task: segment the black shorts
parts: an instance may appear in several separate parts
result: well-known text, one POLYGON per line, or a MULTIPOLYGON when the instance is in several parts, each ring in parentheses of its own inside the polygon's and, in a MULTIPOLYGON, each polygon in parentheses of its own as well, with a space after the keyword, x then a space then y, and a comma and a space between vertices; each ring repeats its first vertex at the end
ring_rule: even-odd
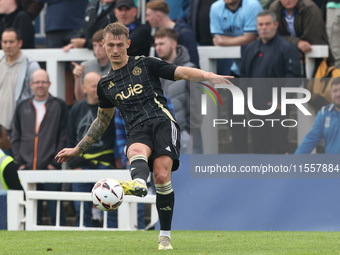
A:
POLYGON ((169 119, 157 120, 159 119, 152 119, 141 124, 133 128, 127 135, 125 153, 126 153, 130 145, 136 143, 141 143, 146 145, 151 148, 152 152, 151 156, 148 160, 150 171, 153 171, 153 163, 154 159, 162 155, 167 155, 174 160, 173 161, 172 171, 177 170, 179 166, 180 146, 180 131, 178 125, 169 119))

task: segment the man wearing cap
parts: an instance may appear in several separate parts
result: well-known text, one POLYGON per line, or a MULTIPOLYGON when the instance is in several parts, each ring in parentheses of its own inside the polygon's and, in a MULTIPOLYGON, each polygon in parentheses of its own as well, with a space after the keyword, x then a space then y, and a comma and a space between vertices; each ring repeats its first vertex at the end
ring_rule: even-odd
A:
POLYGON ((144 25, 139 22, 136 18, 137 14, 137 9, 135 5, 134 0, 117 0, 114 11, 116 17, 118 21, 126 26, 129 30, 131 43, 128 51, 128 55, 133 56, 142 55, 149 56, 150 49, 152 42, 151 29, 149 25, 144 25))

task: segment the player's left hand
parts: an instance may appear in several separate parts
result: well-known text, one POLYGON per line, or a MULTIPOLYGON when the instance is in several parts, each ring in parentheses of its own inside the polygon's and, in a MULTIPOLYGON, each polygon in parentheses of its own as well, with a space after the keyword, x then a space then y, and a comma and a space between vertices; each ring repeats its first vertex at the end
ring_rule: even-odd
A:
POLYGON ((57 158, 57 163, 62 163, 68 161, 71 157, 78 156, 79 154, 78 148, 76 147, 72 148, 65 148, 60 151, 55 157, 56 160, 57 158))

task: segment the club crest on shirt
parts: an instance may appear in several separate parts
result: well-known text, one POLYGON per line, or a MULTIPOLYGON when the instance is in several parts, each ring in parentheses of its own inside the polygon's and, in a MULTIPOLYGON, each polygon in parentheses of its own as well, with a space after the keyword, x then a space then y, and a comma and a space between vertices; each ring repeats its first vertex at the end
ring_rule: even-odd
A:
POLYGON ((142 69, 139 67, 135 66, 132 72, 135 76, 136 74, 136 76, 141 74, 142 73, 142 69))
POLYGON ((108 91, 109 90, 115 86, 115 85, 111 80, 108 87, 108 91))

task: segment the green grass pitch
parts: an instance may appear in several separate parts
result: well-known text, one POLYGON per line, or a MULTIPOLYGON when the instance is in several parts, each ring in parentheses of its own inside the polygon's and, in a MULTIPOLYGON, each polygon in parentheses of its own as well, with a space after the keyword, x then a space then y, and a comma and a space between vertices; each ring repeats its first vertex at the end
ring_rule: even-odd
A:
POLYGON ((158 254, 162 253, 171 254, 199 254, 203 255, 208 254, 276 254, 304 254, 308 255, 315 254, 340 254, 340 232, 276 232, 254 231, 172 231, 172 244, 175 250, 161 251, 157 251, 157 243, 158 231, 44 231, 30 232, 32 231, 0 231, 0 255, 32 254, 36 255, 43 254, 79 255, 88 254, 158 254))

